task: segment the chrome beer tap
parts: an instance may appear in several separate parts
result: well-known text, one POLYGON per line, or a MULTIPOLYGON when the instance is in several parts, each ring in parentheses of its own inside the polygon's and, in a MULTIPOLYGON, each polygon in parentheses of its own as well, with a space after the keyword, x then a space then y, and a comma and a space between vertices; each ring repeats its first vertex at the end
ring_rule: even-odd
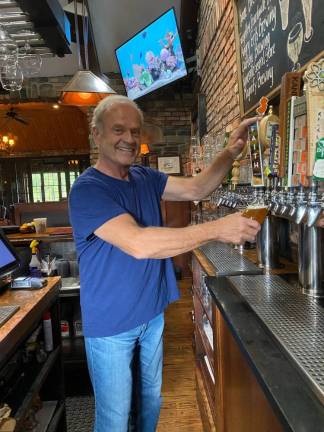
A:
POLYGON ((307 208, 305 220, 307 227, 311 227, 314 226, 321 213, 322 209, 322 203, 319 199, 318 194, 318 186, 317 182, 314 181, 312 184, 311 189, 308 196, 307 208))
MULTIPOLYGON (((277 221, 269 212, 261 226, 261 229, 257 235, 257 242, 256 240, 258 262, 259 266, 263 268, 265 273, 269 273, 272 269, 280 267, 278 256, 278 248, 277 221)), ((260 188, 257 195, 257 202, 262 203, 270 209, 271 200, 273 197, 272 192, 268 187, 265 191, 264 188, 260 188)))
MULTIPOLYGON (((307 205, 302 220, 305 222, 298 225, 298 260, 299 282, 303 289, 303 292, 314 297, 324 297, 324 230, 316 226, 317 221, 323 208, 323 201, 319 199, 317 191, 318 187, 317 183, 313 182, 308 196, 307 205)), ((303 210, 305 204, 305 197, 301 206, 303 210)), ((298 215, 298 206, 297 213, 298 215)))
POLYGON ((277 179, 279 178, 277 177, 272 178, 273 186, 271 193, 271 199, 269 207, 269 209, 273 215, 278 215, 279 213, 278 214, 280 207, 280 200, 281 194, 280 196, 281 191, 281 187, 280 185, 281 179, 277 179))
MULTIPOLYGON (((295 211, 294 209, 292 220, 298 225, 302 222, 306 214, 307 208, 307 203, 306 194, 303 186, 300 186, 296 198, 295 207, 295 211)), ((291 211, 293 211, 292 208, 291 211)))
POLYGON ((273 188, 270 193, 270 197, 269 210, 275 214, 278 207, 278 201, 277 203, 278 197, 278 191, 277 186, 273 188))
POLYGON ((281 187, 278 193, 277 203, 278 205, 275 211, 275 214, 279 216, 282 216, 283 211, 285 210, 286 200, 286 192, 284 188, 282 187, 281 187))
POLYGON ((286 218, 291 220, 290 213, 292 210, 294 204, 295 196, 295 188, 290 186, 286 192, 286 195, 284 207, 281 211, 282 216, 286 218))

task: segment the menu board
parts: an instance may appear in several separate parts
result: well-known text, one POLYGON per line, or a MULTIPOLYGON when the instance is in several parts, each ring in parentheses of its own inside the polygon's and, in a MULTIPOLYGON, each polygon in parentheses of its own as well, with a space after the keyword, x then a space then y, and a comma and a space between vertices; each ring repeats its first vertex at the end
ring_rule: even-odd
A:
POLYGON ((280 83, 284 73, 298 70, 311 60, 318 56, 322 51, 324 55, 324 7, 323 0, 236 0, 236 21, 237 45, 241 67, 240 77, 241 109, 242 113, 247 113, 255 107, 262 96, 266 96, 275 92, 280 83))

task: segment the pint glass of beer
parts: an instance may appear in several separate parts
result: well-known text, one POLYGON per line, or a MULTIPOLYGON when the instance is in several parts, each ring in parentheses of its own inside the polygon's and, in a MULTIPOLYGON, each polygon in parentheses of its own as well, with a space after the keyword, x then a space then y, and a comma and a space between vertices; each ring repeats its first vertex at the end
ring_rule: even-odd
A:
POLYGON ((243 211, 242 215, 245 217, 250 218, 255 220, 261 224, 263 223, 266 217, 268 212, 268 208, 266 205, 258 204, 253 204, 255 205, 250 205, 243 211))

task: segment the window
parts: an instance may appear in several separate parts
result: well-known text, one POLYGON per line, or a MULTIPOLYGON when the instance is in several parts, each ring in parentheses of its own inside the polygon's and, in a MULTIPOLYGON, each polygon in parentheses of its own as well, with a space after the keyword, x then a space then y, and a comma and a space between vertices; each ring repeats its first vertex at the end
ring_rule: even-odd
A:
POLYGON ((59 201, 60 199, 59 186, 59 173, 57 172, 51 172, 47 173, 44 173, 43 176, 44 189, 45 201, 59 201))
POLYGON ((32 186, 33 198, 33 202, 41 202, 43 201, 42 194, 42 187, 41 174, 39 173, 33 173, 32 176, 32 186))
POLYGON ((70 187, 71 187, 76 179, 79 175, 79 172, 77 171, 73 171, 75 172, 70 172, 70 187))
POLYGON ((60 159, 32 160, 31 167, 32 198, 33 202, 44 202, 59 201, 62 199, 67 198, 69 191, 76 178, 80 175, 79 160, 74 160, 72 165, 68 159, 68 161, 60 159))
POLYGON ((67 197, 67 193, 66 178, 66 173, 64 172, 60 172, 61 191, 61 194, 62 198, 66 198, 67 197))
POLYGON ((71 186, 79 175, 90 166, 89 155, 81 155, 59 156, 49 156, 45 158, 38 157, 32 158, 0 158, 0 179, 2 206, 9 208, 12 203, 27 203, 51 201, 59 201, 63 199, 67 199, 71 186))

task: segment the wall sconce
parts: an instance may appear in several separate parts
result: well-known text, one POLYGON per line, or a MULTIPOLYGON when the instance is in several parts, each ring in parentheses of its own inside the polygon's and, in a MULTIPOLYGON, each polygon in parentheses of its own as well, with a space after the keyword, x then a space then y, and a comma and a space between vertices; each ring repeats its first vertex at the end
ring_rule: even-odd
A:
POLYGON ((148 144, 144 143, 140 145, 140 149, 141 163, 143 166, 149 166, 149 156, 150 150, 148 144))
POLYGON ((4 151, 9 153, 11 149, 16 143, 18 139, 18 137, 9 132, 5 134, 0 134, 0 151, 4 151))
POLYGON ((140 145, 140 153, 141 155, 145 155, 149 153, 150 151, 148 144, 144 143, 140 145))

